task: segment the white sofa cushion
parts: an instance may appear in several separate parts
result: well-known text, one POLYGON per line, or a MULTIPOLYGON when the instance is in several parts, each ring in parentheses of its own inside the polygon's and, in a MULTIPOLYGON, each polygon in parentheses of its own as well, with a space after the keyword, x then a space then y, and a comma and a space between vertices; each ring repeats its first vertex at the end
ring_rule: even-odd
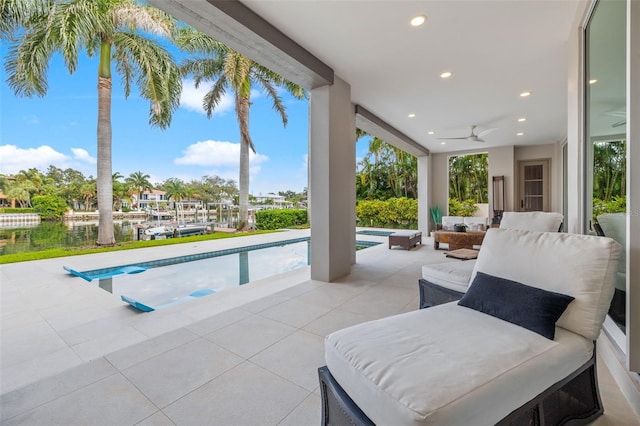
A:
POLYGON ((452 230, 454 229, 454 225, 456 224, 465 223, 462 221, 464 221, 463 217, 459 216, 443 216, 442 219, 442 226, 443 230, 452 230))
POLYGON ((560 328, 556 328, 556 340, 552 341, 526 329, 479 312, 459 306, 454 302, 358 325, 330 334, 325 341, 325 354, 328 368, 339 384, 373 422, 382 425, 494 425, 508 414, 584 364, 592 355, 593 343, 588 339, 560 328))
POLYGON ((597 338, 610 304, 614 289, 614 284, 621 250, 621 246, 611 238, 552 232, 536 232, 513 229, 493 228, 487 231, 471 277, 471 283, 477 271, 555 292, 569 295, 575 298, 556 324, 592 340, 597 338))
POLYGON ((500 228, 511 229, 518 229, 542 232, 557 232, 563 220, 563 214, 552 212, 504 212, 500 224, 500 228))
POLYGON ((467 290, 476 261, 474 258, 473 260, 450 262, 446 262, 424 265, 422 268, 422 277, 426 280, 434 284, 463 293, 467 290))

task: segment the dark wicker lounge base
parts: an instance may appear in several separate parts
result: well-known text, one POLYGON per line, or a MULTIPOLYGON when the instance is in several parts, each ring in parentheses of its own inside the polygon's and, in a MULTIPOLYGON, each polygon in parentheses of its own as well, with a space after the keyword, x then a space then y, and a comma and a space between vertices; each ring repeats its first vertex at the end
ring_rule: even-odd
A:
POLYGON ((420 294, 420 304, 419 308, 421 309, 446 303, 459 300, 464 294, 438 285, 430 282, 424 279, 419 279, 418 283, 420 294))
MULTIPOLYGON (((597 382, 595 350, 594 344, 593 356, 590 360, 570 375, 550 387, 532 400, 515 410, 497 424, 501 426, 535 426, 586 425, 593 421, 603 413, 597 382)), ((326 366, 318 369, 322 401, 322 425, 340 426, 345 425, 375 425, 359 408, 335 380, 326 366)))

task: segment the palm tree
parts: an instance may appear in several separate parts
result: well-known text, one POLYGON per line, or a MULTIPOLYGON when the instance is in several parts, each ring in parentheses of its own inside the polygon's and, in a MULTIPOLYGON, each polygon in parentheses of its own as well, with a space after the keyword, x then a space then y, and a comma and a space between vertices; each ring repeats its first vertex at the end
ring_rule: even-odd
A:
POLYGON ((209 118, 227 90, 231 90, 234 96, 236 113, 240 132, 239 216, 238 230, 245 232, 248 228, 249 162, 249 148, 256 154, 256 149, 249 133, 249 112, 251 104, 251 90, 254 85, 260 86, 273 102, 273 107, 280 115, 282 122, 286 126, 288 120, 284 105, 276 89, 282 87, 298 100, 307 97, 304 89, 208 36, 200 32, 190 29, 181 32, 177 38, 177 45, 189 53, 202 55, 203 56, 185 60, 181 65, 182 75, 193 76, 196 88, 203 82, 212 82, 211 87, 204 97, 203 106, 209 118))
POLYGON ((142 192, 152 189, 152 185, 149 180, 150 175, 144 173, 139 171, 129 174, 131 175, 124 180, 129 186, 137 191, 138 196, 137 201, 137 208, 139 209, 140 205, 140 201, 142 196, 142 192))
POLYGON ((115 245, 112 210, 111 109, 112 83, 111 65, 113 61, 123 80, 125 97, 129 96, 133 83, 137 86, 140 96, 150 101, 150 124, 165 128, 170 124, 173 111, 178 107, 181 88, 181 81, 178 68, 170 54, 160 45, 158 37, 170 37, 175 26, 174 19, 158 9, 142 5, 134 0, 61 0, 57 1, 33 0, 3 0, 0 4, 3 24, 0 28, 0 35, 11 41, 6 66, 9 86, 19 96, 45 96, 48 87, 46 74, 50 60, 56 52, 61 53, 70 74, 77 69, 79 53, 84 49, 89 57, 99 56, 98 72, 97 178, 99 221, 98 245, 115 245))

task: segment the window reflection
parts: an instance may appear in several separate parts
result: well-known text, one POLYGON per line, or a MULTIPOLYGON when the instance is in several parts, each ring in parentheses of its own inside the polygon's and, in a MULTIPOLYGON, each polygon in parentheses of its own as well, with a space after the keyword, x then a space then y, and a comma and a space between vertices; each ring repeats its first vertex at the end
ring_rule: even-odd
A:
MULTIPOLYGON (((599 0, 594 9, 586 29, 586 64, 585 68, 586 102, 586 137, 585 141, 587 178, 586 183, 586 204, 585 208, 587 232, 613 238, 625 247, 626 239, 626 138, 626 2, 599 0)), ((623 252, 617 273, 615 294, 608 314, 624 333, 626 317, 626 253, 623 252)))

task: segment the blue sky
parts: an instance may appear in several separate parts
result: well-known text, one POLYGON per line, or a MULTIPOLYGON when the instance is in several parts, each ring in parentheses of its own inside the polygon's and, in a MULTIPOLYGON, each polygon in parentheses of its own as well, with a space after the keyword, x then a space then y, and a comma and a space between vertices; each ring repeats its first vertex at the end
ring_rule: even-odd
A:
MULTIPOLYGON (((188 181, 207 175, 214 175, 238 181, 239 153, 239 132, 231 98, 224 100, 210 120, 200 106, 204 90, 196 90, 190 81, 184 81, 180 108, 174 114, 171 126, 164 131, 148 124, 148 103, 139 97, 135 90, 127 100, 114 66, 112 104, 112 143, 113 171, 126 176, 137 170, 150 175, 152 184, 174 177, 188 181)), ((6 83, 6 74, 3 69, 0 90, 0 173, 13 174, 22 169, 36 168, 44 172, 50 164, 63 169, 69 167, 81 171, 85 176, 96 175, 97 77, 97 58, 82 57, 74 75, 69 74, 60 56, 56 54, 50 64, 48 75, 48 94, 42 98, 16 97, 6 83)), ((294 99, 285 92, 282 96, 286 106, 289 119, 288 126, 284 127, 269 98, 256 91, 250 113, 250 131, 258 153, 251 158, 251 177, 250 192, 255 195, 288 190, 299 192, 307 185, 308 123, 308 101, 294 99)), ((4 43, 0 49, 3 65, 7 47, 4 43)), ((366 152, 366 143, 360 142, 357 147, 366 152)))

